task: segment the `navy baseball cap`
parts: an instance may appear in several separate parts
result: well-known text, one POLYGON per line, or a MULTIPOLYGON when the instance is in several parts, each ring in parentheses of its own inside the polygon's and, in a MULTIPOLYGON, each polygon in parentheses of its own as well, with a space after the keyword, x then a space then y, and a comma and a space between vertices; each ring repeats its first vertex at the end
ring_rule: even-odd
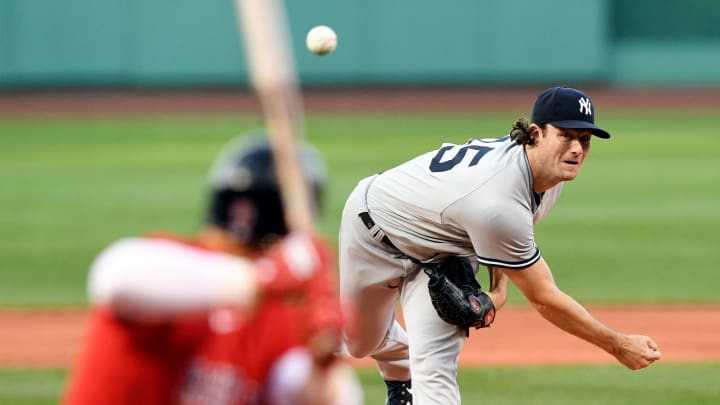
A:
POLYGON ((534 105, 532 113, 532 122, 539 125, 548 123, 560 128, 584 128, 591 129, 593 134, 601 138, 610 138, 610 134, 606 131, 596 126, 594 122, 594 107, 589 97, 579 90, 568 87, 554 87, 546 90, 539 94, 534 105))

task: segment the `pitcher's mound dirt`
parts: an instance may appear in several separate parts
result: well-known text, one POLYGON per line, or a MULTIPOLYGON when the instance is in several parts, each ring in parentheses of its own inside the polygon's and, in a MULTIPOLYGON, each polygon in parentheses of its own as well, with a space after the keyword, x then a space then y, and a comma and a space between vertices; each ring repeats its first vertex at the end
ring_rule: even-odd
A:
MULTIPOLYGON (((506 307, 499 312, 497 320, 490 329, 473 330, 460 359, 461 365, 518 365, 614 363, 614 358, 592 345, 569 335, 551 325, 528 307, 506 307)), ((657 341, 663 354, 663 361, 674 362, 710 360, 720 360, 720 307, 710 306, 684 307, 597 307, 589 309, 598 319, 618 330, 628 333, 648 334, 657 341)), ((80 310, 54 310, 50 311, 24 310, 20 311, 0 311, 0 324, 2 328, 0 335, 0 367, 71 367, 79 351, 84 334, 87 312, 80 310)), ((363 359, 352 362, 359 366, 373 366, 372 359, 363 359)))

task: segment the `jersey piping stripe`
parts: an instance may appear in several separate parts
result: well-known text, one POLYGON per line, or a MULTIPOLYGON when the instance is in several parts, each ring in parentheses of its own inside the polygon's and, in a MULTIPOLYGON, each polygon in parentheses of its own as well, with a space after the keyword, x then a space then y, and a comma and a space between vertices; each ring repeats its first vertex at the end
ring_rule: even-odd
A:
POLYGON ((528 267, 536 262, 540 257, 540 252, 538 248, 535 248, 535 251, 532 257, 526 260, 521 261, 517 262, 508 262, 490 258, 486 258, 478 256, 478 259, 481 264, 488 266, 494 266, 507 268, 518 269, 522 269, 528 267))

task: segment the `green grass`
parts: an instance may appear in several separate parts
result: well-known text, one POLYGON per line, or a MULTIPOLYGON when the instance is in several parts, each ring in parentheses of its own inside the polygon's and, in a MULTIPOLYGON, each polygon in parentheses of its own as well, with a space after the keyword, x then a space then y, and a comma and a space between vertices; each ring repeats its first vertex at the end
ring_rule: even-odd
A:
POLYGON ((67 372, 63 370, 4 369, 0 369, 0 405, 46 405, 57 404, 61 393, 65 383, 67 372))
MULTIPOLYGON (((616 365, 596 366, 508 367, 461 368, 458 375, 463 403, 492 405, 533 404, 576 405, 611 404, 615 405, 658 404, 674 405, 679 404, 697 405, 704 404, 716 404, 720 402, 720 388, 715 381, 720 370, 720 363, 668 364, 660 362, 648 369, 632 372, 616 365)), ((64 385, 67 372, 60 370, 24 370, 0 369, 0 404, 27 405, 56 404, 64 385)), ((375 369, 359 369, 358 374, 364 389, 366 404, 382 404, 385 397, 385 386, 375 369)))
MULTIPOLYGON (((4 237, 0 247, 0 306, 34 306, 85 305, 84 286, 87 269, 97 251, 116 238, 156 230, 190 233, 200 228, 205 198, 205 176, 211 160, 231 136, 259 127, 258 117, 196 117, 60 119, 0 119, 0 227, 4 237)), ((720 198, 720 139, 715 132, 717 113, 652 113, 616 112, 603 115, 601 124, 613 133, 611 141, 594 140, 591 155, 577 180, 568 184, 557 206, 537 228, 537 240, 561 287, 584 303, 720 303, 715 267, 720 260, 720 214, 717 209, 720 198)), ((463 114, 312 116, 307 121, 309 141, 323 152, 331 174, 319 231, 335 241, 343 201, 360 178, 396 165, 419 153, 437 147, 441 141, 463 142, 471 137, 501 136, 517 114, 463 114)), ((513 289, 510 302, 524 302, 513 289)))
MULTIPOLYGON (((720 400, 720 389, 715 382, 720 369, 720 363, 666 364, 659 363, 648 369, 632 372, 618 366, 581 366, 462 368, 457 372, 463 403, 491 405, 531 404, 576 405, 611 404, 615 405, 658 404, 676 405, 681 404, 717 404, 720 400)), ((365 404, 382 404, 385 397, 385 386, 373 368, 358 372, 365 389, 365 404)))

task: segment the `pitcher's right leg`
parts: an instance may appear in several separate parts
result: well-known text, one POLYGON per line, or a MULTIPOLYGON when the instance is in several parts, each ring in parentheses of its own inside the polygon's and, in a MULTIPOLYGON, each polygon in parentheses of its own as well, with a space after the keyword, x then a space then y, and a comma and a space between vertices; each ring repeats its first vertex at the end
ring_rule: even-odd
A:
POLYGON ((385 379, 407 380, 410 376, 408 360, 407 338, 405 332, 395 320, 395 310, 398 302, 401 287, 408 268, 412 263, 373 238, 358 214, 365 211, 364 196, 365 184, 362 180, 347 200, 342 216, 339 239, 339 272, 341 301, 348 320, 345 346, 352 356, 360 358, 370 355, 378 361, 378 366, 385 379))

